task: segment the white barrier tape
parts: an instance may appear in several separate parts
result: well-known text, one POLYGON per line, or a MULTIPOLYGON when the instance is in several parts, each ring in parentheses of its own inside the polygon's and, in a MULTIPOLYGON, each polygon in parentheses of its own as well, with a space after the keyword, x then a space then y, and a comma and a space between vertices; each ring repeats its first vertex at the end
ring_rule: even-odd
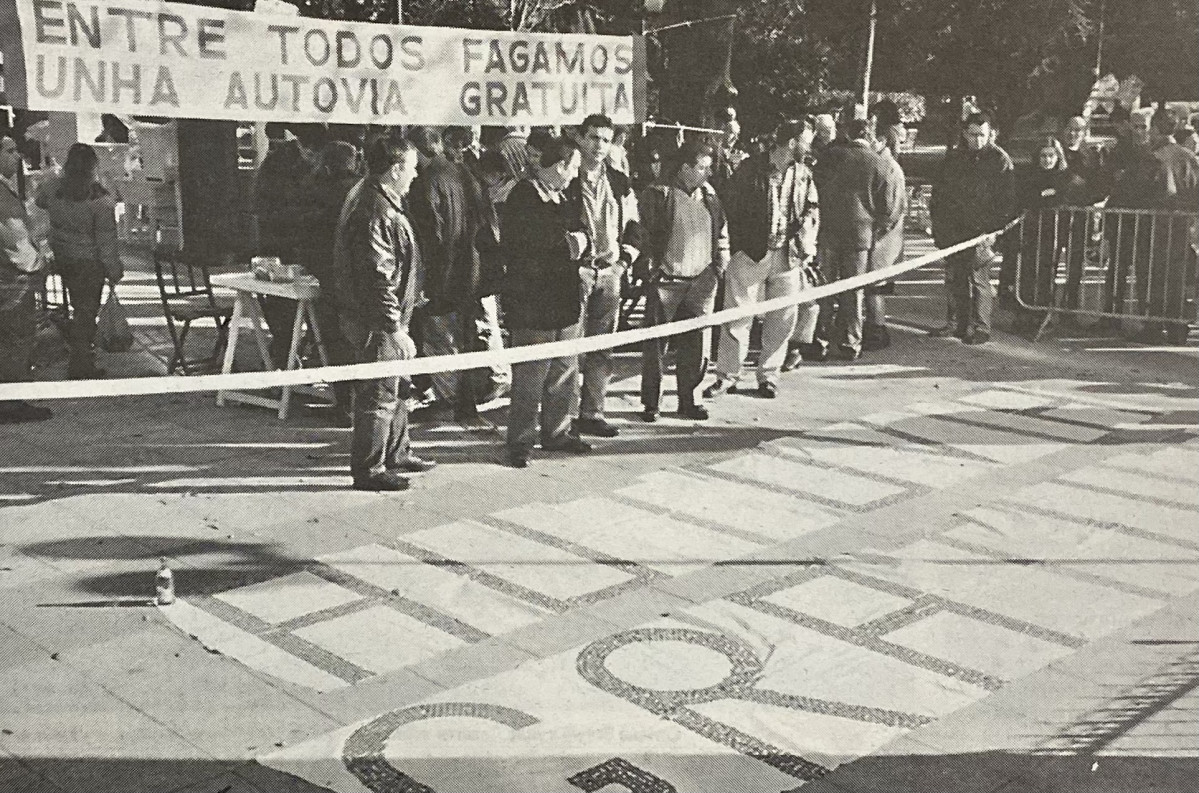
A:
POLYGON ((665 324, 627 330, 598 336, 490 351, 475 352, 393 361, 283 371, 279 370, 177 377, 159 377, 15 383, 0 384, 0 400, 39 400, 191 393, 211 391, 250 391, 278 387, 457 371, 581 354, 669 336, 770 312, 800 303, 810 302, 891 279, 976 245, 991 234, 984 234, 942 250, 870 272, 805 290, 799 302, 791 295, 719 311, 709 315, 665 324))

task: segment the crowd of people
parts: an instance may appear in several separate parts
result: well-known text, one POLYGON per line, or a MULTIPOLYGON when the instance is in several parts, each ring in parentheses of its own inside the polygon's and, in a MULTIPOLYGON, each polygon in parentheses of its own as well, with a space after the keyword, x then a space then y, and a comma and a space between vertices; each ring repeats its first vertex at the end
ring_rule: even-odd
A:
MULTIPOLYGON (((893 264, 901 255, 906 199, 905 178, 896 158, 898 114, 882 106, 868 119, 849 120, 838 136, 833 116, 805 116, 777 127, 762 151, 748 156, 737 149, 738 128, 731 114, 716 140, 697 139, 628 156, 621 132, 608 117, 593 114, 568 134, 512 129, 488 141, 462 128, 413 128, 366 143, 367 176, 346 193, 335 221, 330 209, 324 225, 334 228, 334 252, 326 290, 340 319, 346 361, 374 362, 498 347, 498 315, 514 347, 613 334, 630 273, 646 295, 644 323, 652 325, 705 316, 716 310, 787 296, 794 302, 761 316, 762 340, 753 386, 742 383, 753 318, 646 343, 642 351, 642 418, 649 423, 660 418, 666 345, 674 346, 678 418, 699 422, 710 417, 705 401, 726 393, 751 392, 768 399, 778 395, 780 372, 833 354, 847 361, 888 344, 880 290, 853 290, 826 302, 803 301, 803 292, 815 285, 893 264), (704 386, 713 341, 718 347, 714 381, 704 386)), ((433 397, 466 426, 487 426, 476 407, 506 386, 510 394, 505 461, 517 469, 529 466, 535 448, 574 453, 590 451, 593 437, 614 438, 621 430, 604 415, 614 351, 608 349, 514 364, 506 382, 502 372, 457 372, 433 377, 433 397)), ((403 377, 360 383, 346 414, 353 429, 351 468, 355 488, 374 490, 403 489, 406 472, 426 470, 434 464, 413 454, 407 436, 408 403, 423 387, 403 377)), ((290 236, 314 230, 318 219, 305 214, 290 236)), ((262 201, 279 198, 275 185, 262 201)))
MULTIPOLYGON (((707 420, 710 400, 734 392, 776 398, 782 372, 831 357, 849 361, 889 345, 883 284, 805 302, 805 290, 895 264, 902 256, 908 193, 898 154, 905 130, 894 103, 880 102, 867 113, 807 114, 781 125, 744 153, 734 112, 722 114, 720 135, 626 150, 625 133, 603 115, 588 116, 575 130, 408 127, 405 131, 336 139, 308 128, 267 124, 269 150, 257 173, 258 253, 301 264, 322 283, 318 316, 331 363, 378 362, 501 348, 528 345, 613 334, 630 280, 644 291, 646 325, 664 324, 775 298, 791 297, 787 306, 760 316, 760 351, 753 374, 744 372, 754 317, 645 343, 642 357, 641 418, 651 423, 660 417, 667 345, 674 347, 679 419, 707 420), (714 348, 714 377, 704 386, 714 348)), ((1193 209, 1199 200, 1199 169, 1193 132, 1174 141, 1174 120, 1164 111, 1120 117, 1121 140, 1107 157, 1087 144, 1087 121, 1077 116, 1040 149, 1037 167, 1020 180, 986 113, 968 113, 938 172, 930 207, 932 234, 941 249, 981 236, 981 242, 946 258, 947 325, 932 332, 980 345, 991 339, 992 269, 1004 246, 994 233, 1023 210, 1078 204, 1193 209)), ((510 393, 505 460, 518 469, 529 465, 534 448, 584 454, 595 437, 614 438, 620 429, 604 415, 614 351, 604 350, 476 370, 335 384, 335 422, 352 428, 351 472, 356 489, 397 490, 407 486, 405 475, 435 465, 413 454, 408 438, 409 403, 431 401, 468 427, 490 428, 478 406, 510 393)), ((91 348, 103 285, 122 277, 110 197, 97 181, 95 152, 79 143, 69 155, 63 176, 37 199, 52 217, 51 241, 75 313, 69 332, 72 377, 101 376, 91 348)), ((11 138, 2 138, 0 152, 0 383, 27 379, 38 259, 14 180, 19 156, 11 138)), ((291 331, 291 307, 263 297, 274 357, 283 364, 291 331)), ((45 420, 49 410, 25 403, 0 403, 4 421, 45 420)))

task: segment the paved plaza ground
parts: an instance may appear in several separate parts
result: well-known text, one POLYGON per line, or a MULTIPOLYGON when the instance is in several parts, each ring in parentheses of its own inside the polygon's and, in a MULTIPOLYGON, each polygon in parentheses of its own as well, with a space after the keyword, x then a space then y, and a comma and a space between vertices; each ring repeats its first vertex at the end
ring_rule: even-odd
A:
MULTIPOLYGON (((187 793, 545 791, 901 793, 1195 791, 1199 768, 1199 381, 1195 347, 1153 349, 1070 329, 1037 345, 1004 333, 982 348, 922 335, 944 310, 932 268, 906 277, 891 300, 895 345, 851 364, 808 365, 784 376, 778 400, 731 394, 711 403, 711 421, 640 423, 636 355, 621 354, 608 408, 623 432, 585 456, 541 455, 523 472, 502 466, 502 438, 434 421, 417 425, 416 451, 441 463, 402 494, 366 494, 348 489, 348 430, 331 428, 320 408, 302 408, 284 423, 260 407, 217 407, 211 394, 56 402, 51 422, 0 429, 0 791, 187 793), (160 556, 174 568, 180 600, 167 608, 149 605, 160 556)), ((149 274, 135 271, 121 288, 139 329, 136 351, 107 362, 115 374, 157 373, 168 347, 149 274)), ((43 376, 62 374, 48 341, 43 376)))

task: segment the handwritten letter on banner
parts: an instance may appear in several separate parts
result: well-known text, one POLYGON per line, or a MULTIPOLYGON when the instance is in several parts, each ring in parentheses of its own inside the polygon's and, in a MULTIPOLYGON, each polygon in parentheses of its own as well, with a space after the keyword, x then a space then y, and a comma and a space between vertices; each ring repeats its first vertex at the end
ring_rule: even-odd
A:
POLYGON ((620 124, 644 119, 644 51, 639 38, 572 34, 533 34, 342 22, 262 15, 181 4, 124 0, 0 0, 0 44, 3 48, 6 90, 11 104, 32 109, 99 112, 193 118, 396 124, 574 124, 590 113, 605 112, 620 124))

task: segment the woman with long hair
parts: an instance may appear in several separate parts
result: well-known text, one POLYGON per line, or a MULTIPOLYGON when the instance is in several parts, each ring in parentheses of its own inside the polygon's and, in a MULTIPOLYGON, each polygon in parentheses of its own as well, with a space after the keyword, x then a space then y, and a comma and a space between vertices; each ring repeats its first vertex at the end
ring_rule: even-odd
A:
POLYGON ((38 197, 37 204, 47 211, 50 221, 50 245, 73 313, 67 334, 70 353, 68 375, 73 379, 104 377, 105 371, 96 367, 93 347, 97 326, 97 318, 106 281, 115 285, 123 276, 123 267, 119 253, 113 197, 98 181, 98 156, 89 144, 76 143, 69 149, 61 178, 47 185, 38 197))

